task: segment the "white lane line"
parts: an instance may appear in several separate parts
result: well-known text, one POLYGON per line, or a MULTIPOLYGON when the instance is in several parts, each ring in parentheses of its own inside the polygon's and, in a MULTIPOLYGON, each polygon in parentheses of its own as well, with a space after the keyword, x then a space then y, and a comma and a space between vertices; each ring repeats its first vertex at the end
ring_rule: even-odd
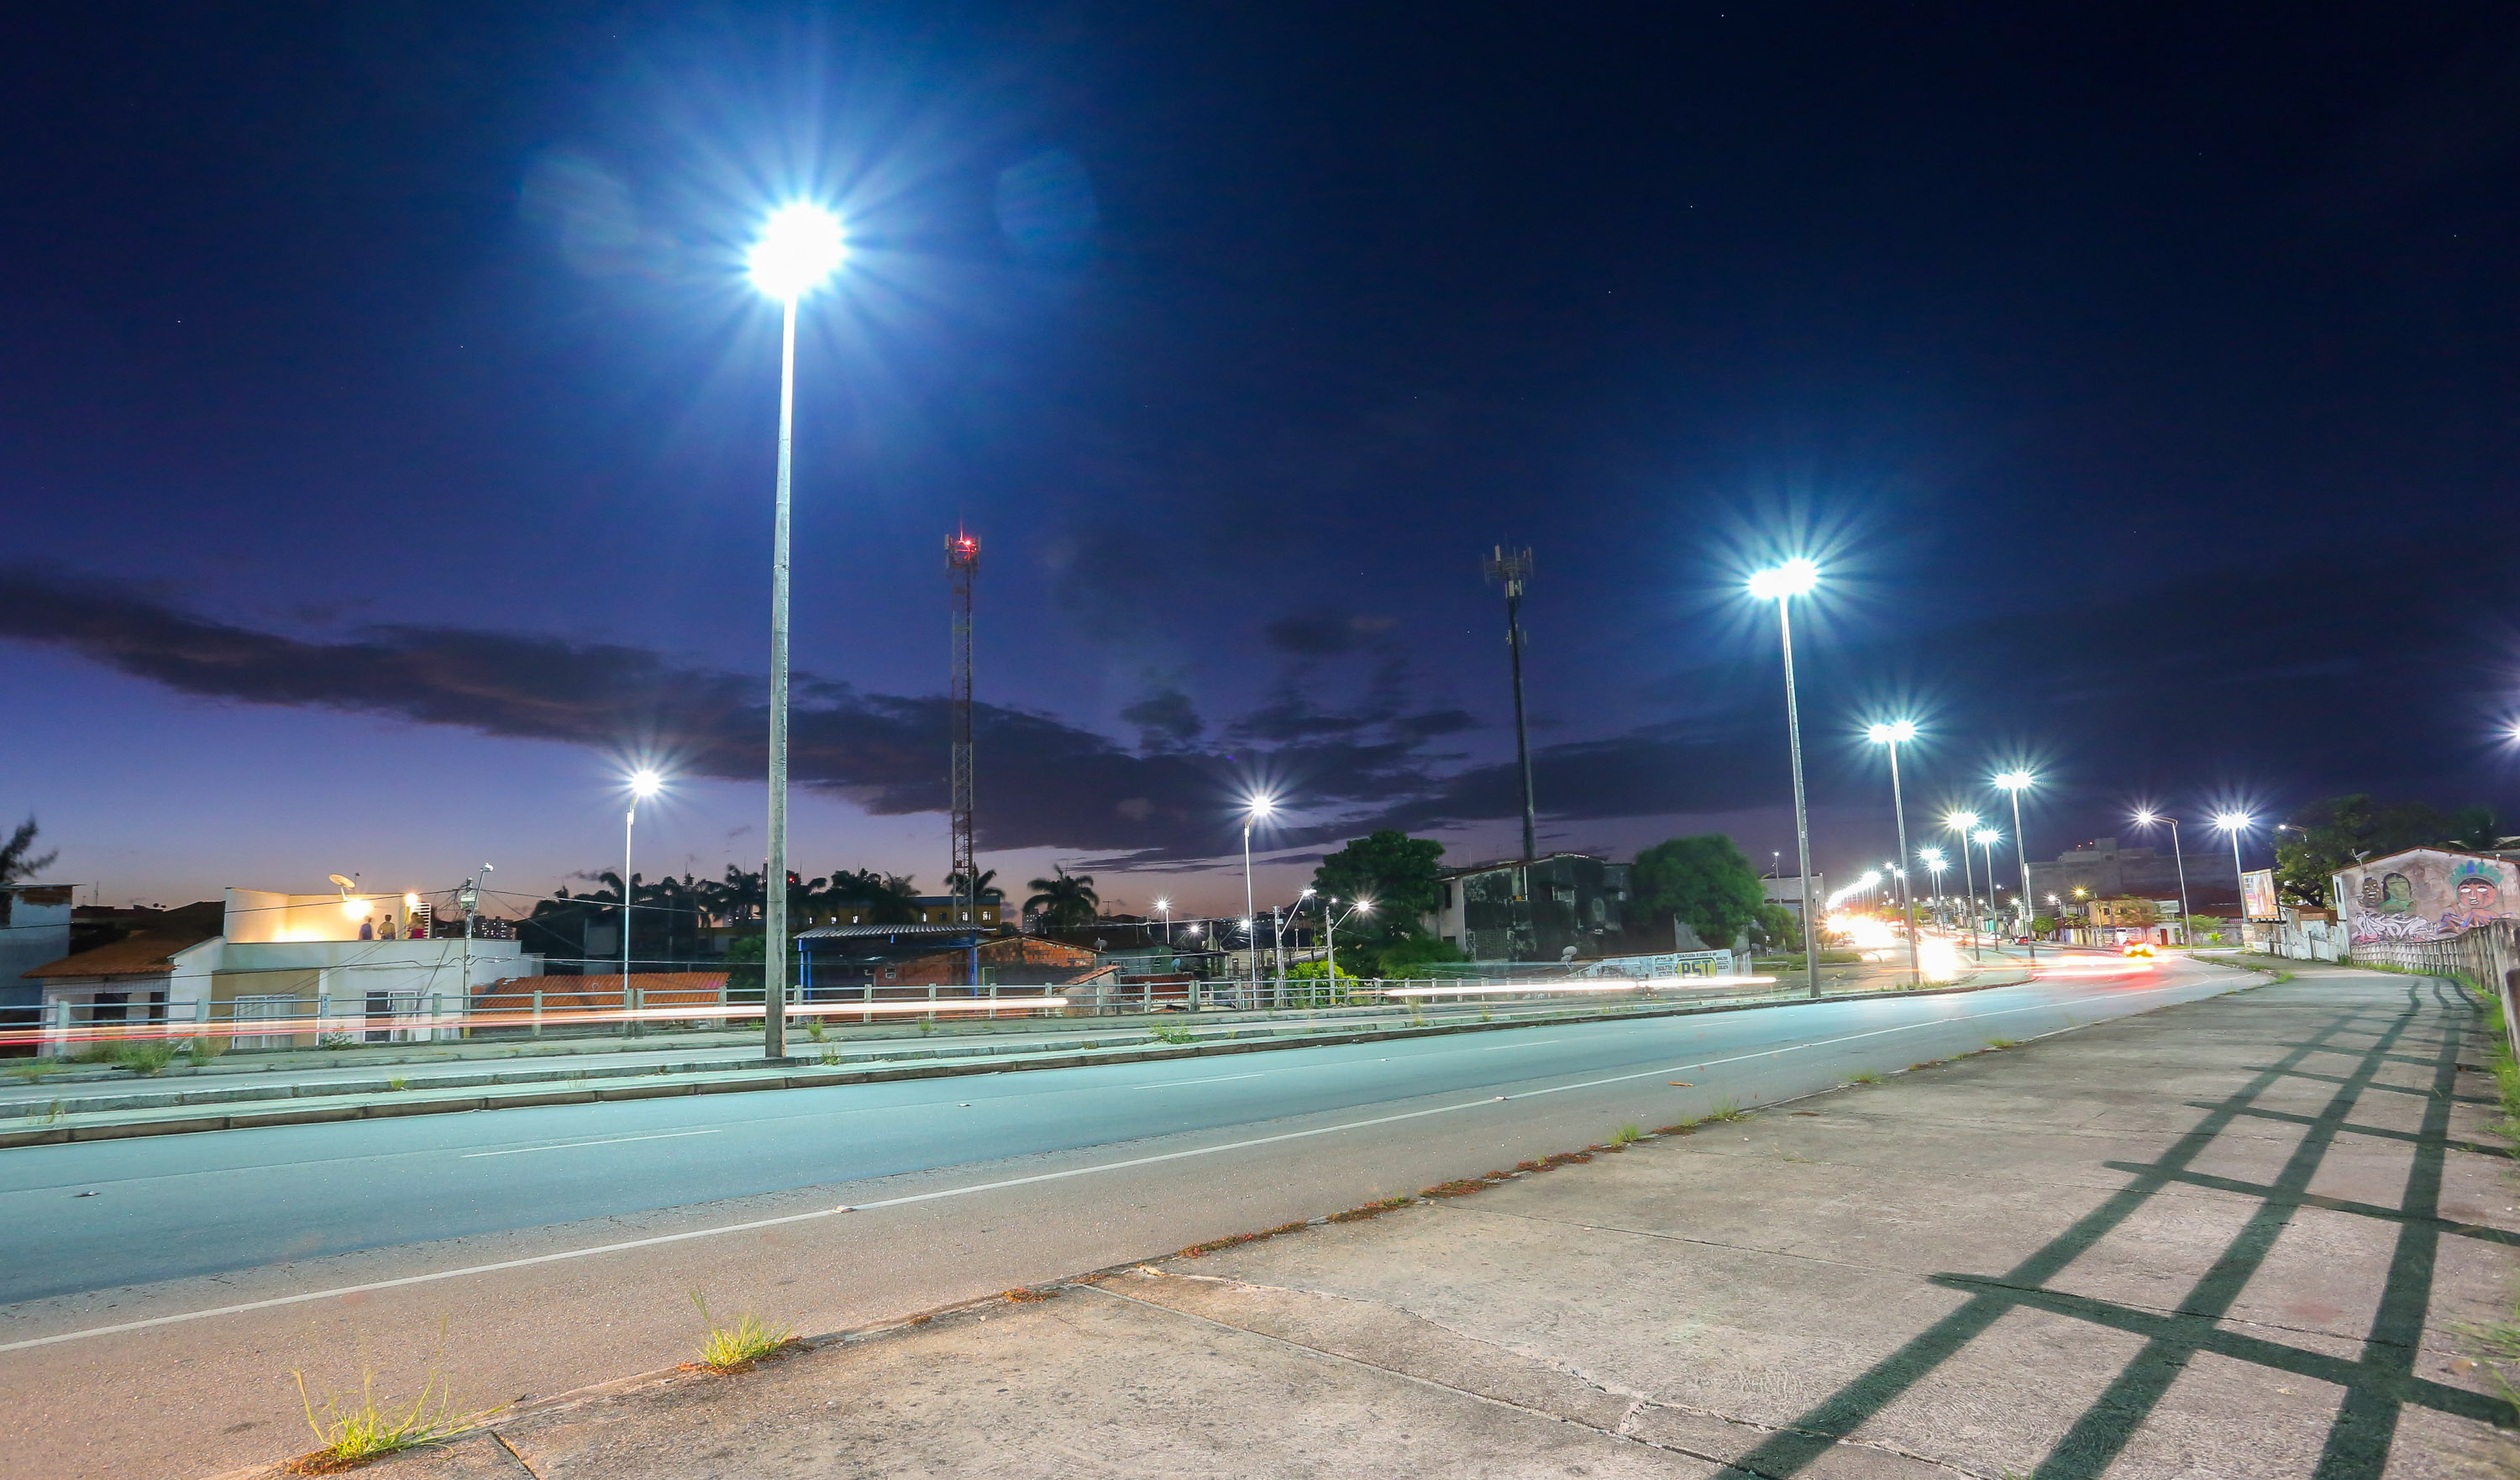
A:
MULTIPOLYGON (((820 1220, 853 1212, 902 1206, 1223 1153, 1423 1118, 1502 1102, 1508 1097, 1492 1097, 1230 1143, 794 1214, 302 1293, 78 1330, 0 1344, 3 1353, 351 1295, 465 1278, 820 1220)), ((1982 1013, 1960 1014, 1712 1060, 1706 1060, 1533 1091, 1519 1098, 1568 1091, 1842 1044, 1884 1035, 2030 1010, 2063 1010, 2063 1004, 2042 1004, 1982 1013)), ((2194 989, 2193 983, 2117 994, 2126 997, 2194 989)))
POLYGON ((574 1142, 542 1145, 462 1153, 462 1159, 469 1159, 560 1150, 666 1139, 720 1134, 725 1128, 721 1127, 574 1142))
POLYGON ((1492 1046, 1481 1049, 1480 1052, 1496 1052, 1562 1042, 1566 1040, 1540 1040, 1521 1043, 1513 1043, 1492 1046))
POLYGON ((1126 1087, 1134 1090, 1160 1090, 1192 1085, 1206 1084, 1260 1077, 1271 1071, 1255 1071, 1257 1072, 1182 1081, 1173 1081, 1126 1087))

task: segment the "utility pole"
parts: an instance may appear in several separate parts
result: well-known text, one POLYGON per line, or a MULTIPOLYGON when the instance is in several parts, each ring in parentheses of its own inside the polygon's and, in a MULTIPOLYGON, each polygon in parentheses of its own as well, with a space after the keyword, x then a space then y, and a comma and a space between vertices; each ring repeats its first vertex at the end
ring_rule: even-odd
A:
POLYGON ((980 551, 977 539, 960 529, 946 544, 952 591, 952 666, 950 695, 951 877, 958 880, 954 891, 962 900, 964 922, 972 926, 968 984, 976 988, 980 982, 977 926, 979 911, 974 820, 972 618, 973 584, 980 551))
POLYGON ((1507 603, 1508 638, 1510 657, 1518 765, 1522 797, 1522 861, 1528 863, 1536 858, 1535 806, 1532 765, 1528 748, 1522 660, 1525 637, 1518 624, 1518 610, 1525 584, 1533 568, 1532 551, 1527 547, 1511 551, 1499 544, 1483 565, 1487 580, 1503 584, 1507 603))

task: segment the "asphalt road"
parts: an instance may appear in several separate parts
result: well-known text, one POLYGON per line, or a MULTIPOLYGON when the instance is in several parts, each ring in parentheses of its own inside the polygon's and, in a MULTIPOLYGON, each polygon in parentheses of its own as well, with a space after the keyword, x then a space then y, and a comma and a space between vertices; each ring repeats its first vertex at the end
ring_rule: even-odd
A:
POLYGON ((1352 1112, 1404 1109, 1430 1099, 1514 1094, 1707 1058, 1732 1059, 1691 1073, 1702 1103, 1729 1097, 1745 1105, 1826 1088, 1861 1067, 1884 1069, 2153 1006, 2207 988, 2193 977, 2156 970, 1975 993, 1525 1029, 1231 1056, 752 1095, 561 1106, 22 1148, 0 1153, 0 1303, 257 1267, 310 1256, 453 1238, 1029 1156, 1352 1112))
POLYGON ((1747 1107, 1826 1090, 1848 1079, 2254 984, 2263 976, 2171 961, 2157 971, 1955 994, 1805 1005, 1677 1018, 1519 1028, 1411 1041, 898 1084, 525 1109, 0 1150, 0 1475, 162 1480, 282 1458, 308 1448, 295 1372, 320 1401, 374 1372, 380 1395, 410 1394, 432 1372, 473 1408, 570 1389, 688 1361, 698 1329, 695 1293, 722 1315, 754 1310, 806 1333, 845 1329, 1303 1218, 1604 1139, 1624 1121, 1651 1128, 1732 1101, 1747 1107))

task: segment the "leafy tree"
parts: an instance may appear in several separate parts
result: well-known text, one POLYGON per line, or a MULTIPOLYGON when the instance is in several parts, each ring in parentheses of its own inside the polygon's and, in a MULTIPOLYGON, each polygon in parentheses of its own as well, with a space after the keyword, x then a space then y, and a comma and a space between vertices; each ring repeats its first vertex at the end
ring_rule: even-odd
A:
POLYGON ((1648 919, 1675 919, 1687 925, 1711 949, 1728 949, 1738 936, 1765 922, 1765 888, 1755 868, 1727 835, 1703 834, 1670 839, 1639 852, 1631 873, 1639 910, 1648 919))
POLYGON ((2276 882, 2282 900, 2318 909, 2330 905, 2331 875, 2361 860, 2423 846, 2475 846, 2469 839, 2483 837, 2490 848, 2497 821, 2490 808, 2474 806, 2460 810, 2454 819, 2424 803, 2379 804, 2370 795, 2358 793, 2323 799, 2296 812, 2289 822, 2295 830, 2276 833, 2276 882))
POLYGON ((2480 852, 2492 850, 2498 843, 2500 836, 2498 817, 2492 808, 2484 805, 2471 805, 2460 809, 2452 820, 2448 840, 2460 848, 2480 852))
POLYGON ((1402 937, 1360 949, 1350 956, 1348 946, 1341 945, 1342 969, 1352 975, 1387 978, 1425 977, 1457 977, 1466 973, 1443 967, 1467 960, 1458 946, 1451 941, 1420 933, 1402 937))
POLYGON ((729 942, 724 958, 728 970, 727 997, 730 1002, 763 1002, 766 948, 765 936, 755 934, 738 937, 729 942))
POLYGON ((1799 950, 1802 944, 1800 919, 1796 914, 1782 905, 1764 900, 1758 918, 1752 924, 1749 931, 1752 945, 1759 950, 1799 950))
POLYGON ((1054 865, 1054 876, 1032 878, 1027 886, 1035 891, 1025 902, 1023 908, 1026 914, 1038 913, 1043 930, 1092 926, 1099 917, 1101 903, 1091 875, 1068 875, 1062 867, 1054 865))
POLYGON ((1379 830, 1325 857, 1313 875, 1313 887, 1324 900, 1372 900, 1372 914, 1353 917, 1341 931, 1355 930, 1361 939, 1396 940, 1420 933, 1419 918, 1438 909, 1442 896, 1439 864, 1444 845, 1437 840, 1413 837, 1397 830, 1379 830))

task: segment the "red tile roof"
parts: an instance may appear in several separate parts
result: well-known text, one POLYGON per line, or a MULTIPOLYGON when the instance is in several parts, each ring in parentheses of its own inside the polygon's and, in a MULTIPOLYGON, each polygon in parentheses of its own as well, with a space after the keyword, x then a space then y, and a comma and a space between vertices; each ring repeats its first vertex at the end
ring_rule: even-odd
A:
POLYGON ((96 977, 142 976, 166 973, 175 954, 218 935, 217 929, 197 933, 190 931, 144 932, 110 944, 74 954, 22 973, 25 978, 46 979, 96 977))

